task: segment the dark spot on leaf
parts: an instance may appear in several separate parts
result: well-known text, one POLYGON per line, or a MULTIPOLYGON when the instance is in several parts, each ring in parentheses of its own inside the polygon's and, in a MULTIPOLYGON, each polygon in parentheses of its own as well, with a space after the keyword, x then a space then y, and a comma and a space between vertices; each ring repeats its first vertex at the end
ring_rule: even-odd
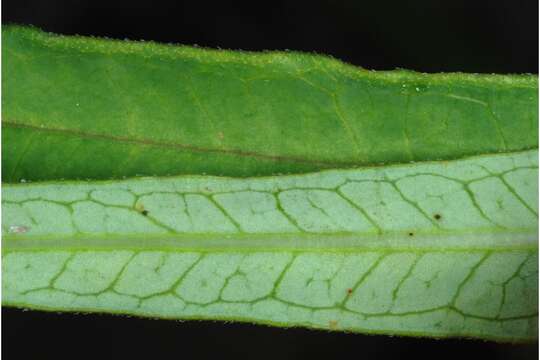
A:
POLYGON ((350 288, 347 289, 347 293, 348 295, 352 294, 352 289, 350 288))
POLYGON ((141 213, 142 215, 147 216, 149 212, 146 210, 142 210, 141 213))
POLYGON ((414 237, 414 233, 413 232, 409 232, 408 235, 412 237, 413 235, 414 237))
POLYGON ((439 214, 435 214, 434 217, 436 220, 439 220, 443 217, 439 214))

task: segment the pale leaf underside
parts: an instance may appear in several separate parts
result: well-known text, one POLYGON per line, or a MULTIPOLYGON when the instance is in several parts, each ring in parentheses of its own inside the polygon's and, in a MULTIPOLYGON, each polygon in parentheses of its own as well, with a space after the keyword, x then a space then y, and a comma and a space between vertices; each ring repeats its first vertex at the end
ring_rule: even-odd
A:
POLYGON ((130 179, 123 181, 42 183, 3 186, 3 304, 52 310, 99 311, 178 319, 231 319, 287 326, 304 326, 347 331, 444 337, 461 336, 514 341, 536 339, 538 316, 538 204, 538 154, 536 150, 469 158, 461 160, 330 171, 301 175, 242 179, 199 176, 130 179))

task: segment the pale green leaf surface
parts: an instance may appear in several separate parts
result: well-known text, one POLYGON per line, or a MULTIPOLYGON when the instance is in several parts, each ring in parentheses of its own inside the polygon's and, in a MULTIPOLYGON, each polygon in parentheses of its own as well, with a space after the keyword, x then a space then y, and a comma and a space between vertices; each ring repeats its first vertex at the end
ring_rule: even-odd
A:
POLYGON ((538 78, 528 75, 421 74, 407 71, 370 72, 324 56, 286 52, 250 53, 54 35, 26 27, 10 26, 2 30, 2 161, 3 305, 58 311, 94 311, 176 319, 221 319, 359 332, 444 337, 460 336, 509 341, 533 340, 538 337, 538 78))
POLYGON ((463 160, 348 170, 326 171, 314 174, 244 179, 192 176, 163 179, 135 179, 122 181, 45 183, 4 186, 2 205, 4 242, 3 267, 3 298, 4 304, 52 310, 99 311, 178 319, 231 319, 287 326, 302 326, 359 332, 435 336, 465 336, 511 341, 531 340, 537 337, 538 307, 537 205, 538 189, 538 151, 526 152, 475 157, 463 160))

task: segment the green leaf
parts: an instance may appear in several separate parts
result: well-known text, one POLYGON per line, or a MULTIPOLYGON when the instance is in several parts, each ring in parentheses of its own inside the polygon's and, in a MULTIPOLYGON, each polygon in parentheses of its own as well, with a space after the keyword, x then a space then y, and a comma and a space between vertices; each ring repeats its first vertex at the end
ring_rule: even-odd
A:
POLYGON ((270 175, 413 161, 455 159, 473 155, 534 149, 538 147, 538 78, 533 76, 516 76, 449 74, 429 75, 404 71, 372 72, 356 68, 326 57, 295 53, 249 53, 207 50, 154 44, 57 36, 26 28, 8 27, 3 30, 2 50, 3 171, 4 181, 72 179, 106 179, 145 175, 205 174, 236 176, 270 175))
POLYGON ((427 163, 371 169, 328 171, 315 174, 251 179, 192 177, 77 183, 51 183, 4 186, 3 197, 4 254, 3 267, 3 302, 9 305, 55 310, 102 311, 168 318, 234 319, 288 326, 305 326, 363 332, 434 336, 466 336, 506 340, 532 340, 537 334, 538 283, 537 230, 537 150, 520 153, 488 156, 445 163, 427 163))
POLYGON ((377 73, 358 69, 324 57, 293 53, 256 54, 50 35, 29 28, 3 28, 2 169, 4 177, 2 200, 2 301, 4 305, 56 311, 106 312, 175 319, 220 319, 358 332, 440 337, 470 337, 507 341, 529 341, 538 337, 538 101, 536 77, 452 74, 427 75, 402 71, 377 73), (136 175, 155 176, 119 180, 136 175))

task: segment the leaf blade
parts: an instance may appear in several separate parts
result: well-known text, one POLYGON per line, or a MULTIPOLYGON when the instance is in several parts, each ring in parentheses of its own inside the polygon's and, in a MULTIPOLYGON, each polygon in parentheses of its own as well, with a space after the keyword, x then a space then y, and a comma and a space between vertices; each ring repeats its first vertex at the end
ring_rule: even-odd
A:
POLYGON ((531 341, 537 337, 537 305, 534 301, 536 251, 475 251, 468 253, 394 251, 390 252, 317 253, 309 252, 290 253, 270 252, 164 252, 144 250, 140 251, 8 252, 4 257, 5 275, 28 286, 28 277, 45 282, 39 287, 19 289, 13 287, 17 282, 6 283, 3 291, 5 305, 56 311, 104 312, 175 319, 208 319, 246 321, 284 327, 297 326, 366 333, 438 337, 469 337, 503 341, 531 341), (372 277, 329 270, 324 271, 316 266, 323 264, 336 266, 346 264, 346 269, 357 270, 372 258, 382 259, 373 270, 372 277), (160 262, 176 271, 190 269, 180 277, 172 277, 169 272, 158 282, 147 275, 152 266, 158 267, 156 257, 177 260, 160 262), (56 258, 72 259, 71 265, 63 272, 43 274, 45 261, 49 263, 56 258), (282 273, 282 282, 272 287, 276 280, 275 272, 261 271, 270 261, 276 269, 285 258, 291 258, 287 272, 282 273), (488 276, 495 283, 505 283, 506 295, 502 299, 500 285, 488 285, 485 279, 493 269, 502 267, 518 275, 499 274, 488 276), (103 275, 103 269, 122 267, 122 275, 111 279, 103 275), (331 295, 324 295, 326 283, 331 276, 340 277, 332 282, 331 295), (419 284, 431 281, 432 290, 418 291, 419 284), (131 258, 131 263, 114 263, 110 258, 131 258), (508 266, 509 260, 522 259, 517 265, 508 266), (366 300, 361 294, 369 291, 373 298, 366 300), (247 280, 233 273, 248 272, 247 280), (391 282, 387 281, 389 272, 397 273, 391 282), (479 299, 478 292, 486 299, 479 304, 474 303, 479 299), (526 289, 526 293, 509 292, 516 289, 526 289), (261 272, 258 276, 249 271, 254 268, 261 272), (429 272, 414 270, 419 268, 439 271, 429 272), (429 301, 417 301, 423 296, 429 296, 429 301), (400 282, 404 272, 412 274, 400 282), (54 279, 53 288, 44 281, 54 279), (202 264, 191 259, 207 259, 202 264), (154 287, 161 291, 146 293, 154 287), (103 277, 112 282, 103 284, 103 277), (307 286, 301 286, 315 276, 307 286), (491 259, 490 265, 480 266, 491 259), (440 282, 430 280, 438 276, 440 282), (29 267, 23 272, 21 266, 29 267), (93 272, 97 277, 87 276, 93 272))
POLYGON ((139 175, 170 175, 206 173, 216 175, 247 176, 310 172, 328 168, 346 168, 385 163, 448 159, 494 152, 524 150, 538 147, 537 77, 453 74, 428 75, 403 71, 375 73, 352 67, 329 58, 293 53, 258 54, 214 51, 181 47, 56 36, 25 28, 8 27, 3 30, 4 88, 8 89, 3 100, 4 153, 3 172, 10 177, 5 180, 102 179, 139 175), (28 147, 22 159, 14 152, 29 135, 35 133, 44 140, 28 147), (41 166, 37 161, 45 147, 49 154, 41 166))
POLYGON ((537 76, 445 74, 428 75, 402 71, 372 73, 324 57, 293 53, 254 54, 58 36, 20 27, 3 28, 3 152, 4 182, 39 181, 31 184, 3 185, 3 304, 63 311, 98 311, 180 319, 201 318, 234 320, 350 331, 440 337, 472 337, 505 341, 527 341, 537 338, 538 157, 537 76), (190 176, 102 182, 77 179, 116 179, 138 175, 184 175, 190 176), (259 177, 284 173, 304 175, 259 177))
POLYGON ((539 188, 523 185, 537 179, 537 150, 520 153, 483 156, 443 163, 439 162, 324 172, 314 174, 244 179, 201 176, 164 179, 134 179, 122 181, 42 183, 4 186, 3 211, 4 240, 3 301, 8 305, 67 311, 97 311, 179 319, 216 319, 246 321, 283 326, 303 326, 345 331, 439 337, 472 337, 503 341, 528 341, 537 337, 537 217, 517 196, 536 198, 539 188), (345 202, 346 195, 370 194, 365 190, 346 191, 348 184, 387 184, 385 191, 372 191, 372 200, 360 199, 364 213, 353 207, 354 197, 345 202), (471 194, 464 187, 496 178, 498 186, 470 187, 478 203, 462 200, 471 194), (499 179, 510 173, 520 177, 513 192, 499 179), (398 213, 409 217, 415 203, 416 215, 400 223, 398 213), (498 198, 502 198, 507 209, 492 209, 498 198), (404 180, 429 174, 430 182, 404 180), (435 224, 427 220, 426 214, 440 215, 435 224), (396 191, 392 184, 407 196, 385 196, 396 191), (459 192, 447 184, 462 181, 459 192), (438 208, 428 199, 442 196, 438 208), (379 225, 372 227, 367 214, 379 225), (480 209, 491 222, 484 221, 480 209), (489 196, 480 195, 487 189, 489 196))

